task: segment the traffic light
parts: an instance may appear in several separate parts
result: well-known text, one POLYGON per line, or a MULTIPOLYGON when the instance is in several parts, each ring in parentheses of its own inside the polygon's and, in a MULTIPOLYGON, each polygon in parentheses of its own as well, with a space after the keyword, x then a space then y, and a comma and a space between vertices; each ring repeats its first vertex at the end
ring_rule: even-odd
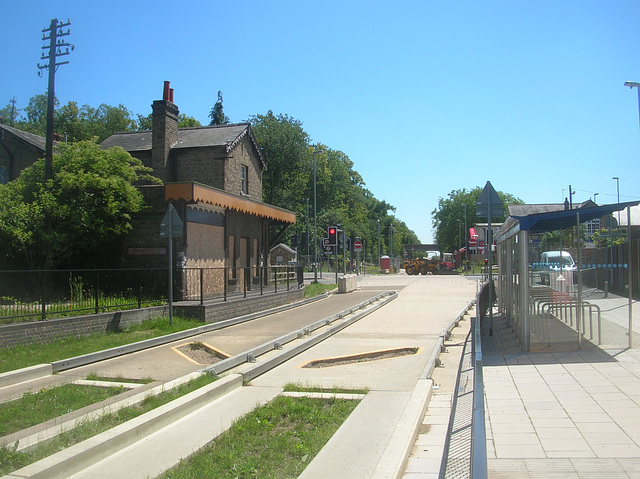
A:
POLYGON ((327 231, 328 233, 327 237, 328 239, 328 246, 336 246, 337 244, 337 228, 334 226, 330 226, 327 231))

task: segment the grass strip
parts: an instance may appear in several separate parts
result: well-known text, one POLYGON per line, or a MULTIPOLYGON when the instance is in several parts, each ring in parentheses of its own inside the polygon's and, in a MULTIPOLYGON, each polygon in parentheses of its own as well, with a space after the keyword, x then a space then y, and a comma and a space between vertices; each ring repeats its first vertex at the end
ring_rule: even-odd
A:
POLYGON ((346 389, 337 387, 333 387, 329 388, 311 385, 310 384, 304 385, 300 383, 286 383, 283 388, 284 392, 297 392, 316 393, 345 394, 363 395, 369 392, 369 388, 361 389, 346 389))
POLYGON ((306 285, 304 293, 304 298, 314 297, 337 288, 337 286, 335 283, 331 284, 312 283, 307 285, 306 285))
POLYGON ((27 428, 109 398, 123 392, 123 388, 118 386, 110 387, 89 386, 73 384, 67 384, 46 389, 33 393, 25 393, 21 398, 0 404, 0 436, 4 436, 27 428))
POLYGON ((210 477, 221 479, 247 478, 276 479, 296 478, 317 454, 358 404, 358 401, 335 399, 295 398, 280 396, 268 404, 253 411, 239 420, 227 431, 215 439, 206 447, 159 477, 166 479, 180 479, 210 477))
POLYGON ((124 331, 97 334, 86 337, 76 337, 72 336, 61 338, 45 344, 26 344, 0 349, 0 373, 69 358, 116 347, 197 327, 202 326, 203 322, 176 317, 175 316, 171 327, 167 318, 158 317, 147 320, 138 325, 134 325, 124 331))
POLYGON ((8 446, 0 449, 0 475, 4 475, 33 463, 121 424, 200 388, 216 380, 212 375, 206 374, 202 376, 177 387, 154 396, 148 396, 139 404, 127 407, 103 416, 96 420, 80 422, 74 429, 66 431, 26 452, 16 452, 15 447, 8 446))

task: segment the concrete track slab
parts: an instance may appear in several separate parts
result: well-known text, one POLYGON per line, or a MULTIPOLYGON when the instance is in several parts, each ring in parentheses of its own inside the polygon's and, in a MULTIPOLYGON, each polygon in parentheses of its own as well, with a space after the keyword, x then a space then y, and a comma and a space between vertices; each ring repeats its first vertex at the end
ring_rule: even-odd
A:
MULTIPOLYGON (((290 332, 294 324, 304 325, 332 314, 331 306, 342 310, 345 304, 357 304, 367 296, 374 296, 380 288, 401 290, 397 299, 316 346, 252 381, 251 385, 213 403, 210 416, 195 414, 192 422, 185 420, 119 453, 116 460, 98 463, 77 477, 136 477, 138 469, 151 477, 172 461, 176 462, 210 441, 216 434, 208 427, 210 423, 228 426, 238 417, 279 392, 286 383, 295 382, 327 387, 368 388, 370 392, 322 452, 309 466, 302 477, 393 477, 389 471, 400 468, 405 459, 403 451, 412 445, 412 431, 418 427, 430 395, 430 383, 418 385, 431 351, 443 329, 476 294, 476 282, 462 277, 411 277, 396 275, 360 278, 360 291, 344 295, 338 295, 304 308, 304 313, 294 310, 287 317, 248 323, 243 331, 226 331, 217 335, 212 332, 196 339, 224 350, 243 349, 246 338, 251 337, 260 343, 279 336, 282 328, 290 332), (417 355, 318 369, 304 369, 299 366, 309 360, 354 354, 398 347, 417 347, 422 349, 417 355), (418 390, 423 392, 419 401, 415 398, 418 390), (120 469, 120 464, 129 464, 128 468, 120 469), (327 470, 335 471, 336 475, 326 474, 327 470), (346 469, 353 472, 345 476, 346 469)), ((85 368, 102 375, 118 374, 127 377, 158 375, 157 379, 171 378, 198 368, 163 345, 146 354, 137 353, 85 368)), ((87 372, 80 370, 67 373, 71 376, 84 376, 87 372)))

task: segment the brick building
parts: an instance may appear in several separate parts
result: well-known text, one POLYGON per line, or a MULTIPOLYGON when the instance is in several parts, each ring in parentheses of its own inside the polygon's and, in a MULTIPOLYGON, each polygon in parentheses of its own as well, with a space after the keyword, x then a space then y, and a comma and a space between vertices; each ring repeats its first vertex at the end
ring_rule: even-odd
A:
MULTIPOLYGON (((165 266, 167 259, 167 239, 160 237, 160 224, 169 204, 173 204, 184 225, 184 235, 173 243, 178 265, 185 271, 195 268, 229 267, 228 280, 232 284, 250 280, 246 273, 249 267, 251 276, 257 275, 257 268, 266 262, 270 248, 275 245, 288 226, 296 222, 295 213, 262 202, 262 173, 266 165, 254 138, 249 124, 244 124, 191 128, 178 128, 178 108, 173 102, 173 91, 165 81, 163 99, 153 101, 153 131, 116 133, 102 143, 102 147, 120 146, 153 170, 152 174, 163 181, 165 185, 140 187, 150 208, 135 220, 133 232, 128 236, 124 262, 131 266, 165 266)), ((192 287, 185 283, 184 288, 188 295, 192 287)), ((219 285, 209 285, 208 290, 219 289, 219 285)))
MULTIPOLYGON (((105 148, 120 146, 153 170, 152 174, 162 180, 164 184, 139 186, 149 207, 133 219, 133 231, 127 236, 121 263, 128 267, 166 267, 168 259, 168 241, 160 235, 160 225, 170 202, 174 206, 184 226, 182 237, 174 240, 174 259, 183 272, 178 281, 184 294, 188 296, 194 281, 189 282, 187 271, 197 268, 228 268, 226 284, 251 284, 258 273, 257 267, 268 264, 269 250, 277 244, 287 227, 296 221, 295 213, 262 202, 262 173, 266 166, 248 123, 194 128, 178 128, 179 109, 173 102, 173 91, 165 81, 163 99, 152 102, 153 130, 116 133, 100 144, 105 148)), ((22 170, 45 155, 45 138, 0 124, 0 185, 17 178, 22 170)), ((220 291, 225 281, 220 273, 215 279, 209 279, 206 289, 211 292, 220 291)))
POLYGON ((4 184, 17 178, 22 170, 34 163, 37 159, 45 157, 45 138, 34 134, 22 131, 0 123, 0 184, 4 184))

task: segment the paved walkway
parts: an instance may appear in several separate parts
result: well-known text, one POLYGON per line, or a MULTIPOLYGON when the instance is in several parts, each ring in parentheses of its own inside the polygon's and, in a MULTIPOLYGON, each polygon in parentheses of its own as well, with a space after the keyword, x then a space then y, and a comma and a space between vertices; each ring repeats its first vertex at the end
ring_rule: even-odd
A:
MULTIPOLYGON (((522 353, 514 335, 502 317, 495 315, 494 335, 482 334, 485 395, 489 478, 591 478, 640 478, 640 342, 636 338, 640 322, 640 306, 634 301, 634 349, 601 349, 588 342, 584 343, 585 350, 577 350, 577 342, 571 345, 574 351, 562 352, 552 343, 546 352, 522 353)), ((447 366, 455 362, 455 367, 436 368, 433 375, 435 386, 422 427, 405 471, 404 479, 437 479, 446 435, 462 341, 468 329, 468 323, 447 342, 447 352, 441 356, 447 366)), ((628 299, 611 297, 605 300, 597 298, 603 312, 603 320, 623 326, 628 323, 628 299)), ((465 451, 458 452, 461 464, 468 467, 464 460, 465 451)), ((465 473, 446 477, 468 477, 465 473)))
POLYGON ((488 465, 490 478, 640 478, 640 349, 612 350, 592 349, 572 352, 518 353, 513 336, 499 317, 494 330, 494 338, 483 337, 488 350, 483 357, 487 417, 488 465))

